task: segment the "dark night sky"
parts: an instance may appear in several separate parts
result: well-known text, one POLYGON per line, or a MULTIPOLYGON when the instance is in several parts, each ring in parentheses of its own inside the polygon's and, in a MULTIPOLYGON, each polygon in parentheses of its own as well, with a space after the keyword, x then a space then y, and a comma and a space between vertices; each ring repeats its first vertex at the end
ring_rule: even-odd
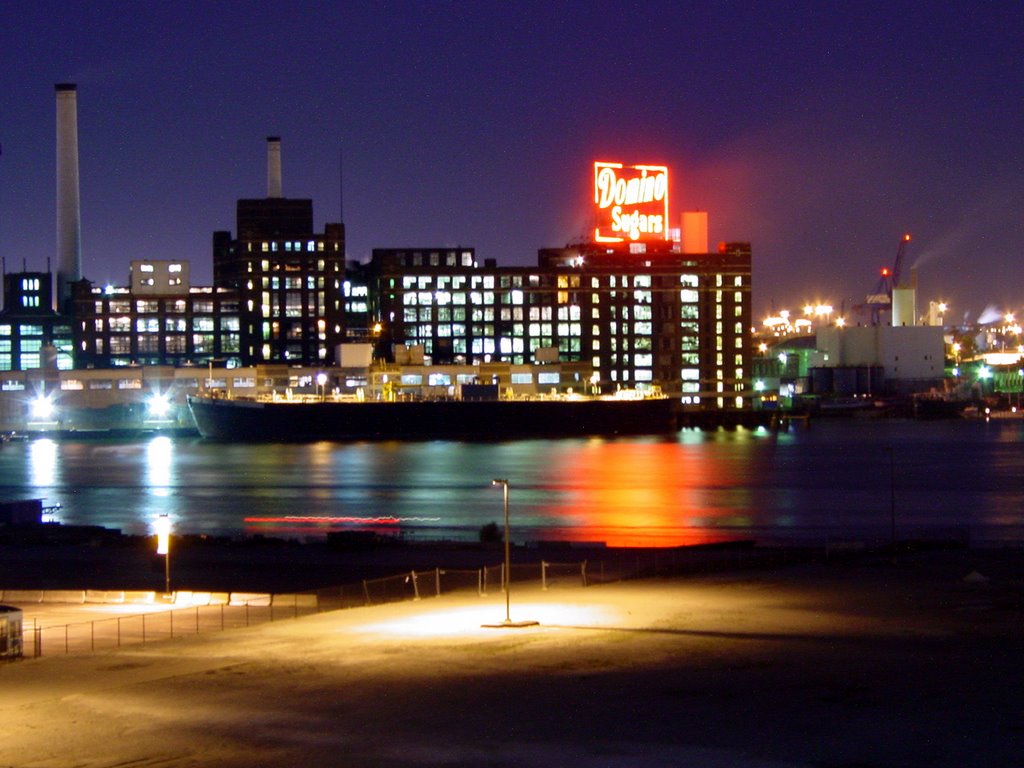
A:
POLYGON ((132 258, 188 258, 196 284, 211 281, 210 233, 234 227, 234 200, 265 195, 265 136, 282 135, 285 196, 313 198, 317 228, 339 216, 339 150, 344 146, 344 211, 350 258, 366 259, 373 247, 468 245, 508 266, 535 263, 537 247, 563 245, 584 233, 593 159, 669 164, 673 210, 709 210, 711 240, 750 240, 755 250, 755 311, 800 306, 808 300, 858 301, 875 286, 878 267, 892 262, 902 232, 914 233, 908 262, 922 262, 920 301, 948 299, 955 317, 1024 306, 1021 260, 1024 246, 1024 9, 1011 2, 765 3, 646 3, 20 2, 0 2, 0 248, 9 269, 42 269, 55 253, 54 82, 78 83, 84 273, 90 280, 125 284, 132 258))

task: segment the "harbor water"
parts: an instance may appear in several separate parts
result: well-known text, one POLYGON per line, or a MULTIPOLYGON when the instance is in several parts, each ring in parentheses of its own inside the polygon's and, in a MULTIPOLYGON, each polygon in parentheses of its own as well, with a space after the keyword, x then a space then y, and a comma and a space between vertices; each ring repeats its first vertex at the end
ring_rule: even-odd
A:
POLYGON ((502 492, 490 480, 507 478, 514 540, 521 543, 548 540, 604 543, 610 546, 675 546, 746 538, 766 543, 815 543, 920 538, 968 537, 972 543, 1020 544, 1024 537, 1024 421, 820 421, 786 430, 683 431, 669 437, 462 442, 457 441, 251 444, 156 436, 133 439, 32 439, 8 442, 0 451, 0 499, 40 498, 53 510, 47 518, 67 524, 104 526, 130 534, 149 534, 158 515, 169 515, 176 533, 234 536, 259 534, 304 539, 339 530, 372 530, 413 540, 476 540, 483 525, 503 522, 502 492))

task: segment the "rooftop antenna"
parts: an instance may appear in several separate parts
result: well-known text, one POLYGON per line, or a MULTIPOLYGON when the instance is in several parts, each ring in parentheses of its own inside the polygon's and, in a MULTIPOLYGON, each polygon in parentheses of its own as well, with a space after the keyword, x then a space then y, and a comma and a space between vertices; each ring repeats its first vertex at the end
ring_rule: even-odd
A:
POLYGON ((343 146, 339 144, 339 223, 344 223, 343 200, 343 146))

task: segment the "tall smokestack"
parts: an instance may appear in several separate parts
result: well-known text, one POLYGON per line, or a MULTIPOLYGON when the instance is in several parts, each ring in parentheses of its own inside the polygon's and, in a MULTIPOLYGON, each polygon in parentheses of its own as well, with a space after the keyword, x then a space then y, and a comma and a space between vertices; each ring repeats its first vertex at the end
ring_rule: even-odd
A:
POLYGON ((281 143, 280 137, 275 136, 267 137, 267 198, 282 198, 281 143))
POLYGON ((57 194, 57 309, 63 312, 66 302, 70 299, 71 283, 81 279, 82 272, 77 114, 77 85, 64 83, 56 85, 56 148, 57 194))

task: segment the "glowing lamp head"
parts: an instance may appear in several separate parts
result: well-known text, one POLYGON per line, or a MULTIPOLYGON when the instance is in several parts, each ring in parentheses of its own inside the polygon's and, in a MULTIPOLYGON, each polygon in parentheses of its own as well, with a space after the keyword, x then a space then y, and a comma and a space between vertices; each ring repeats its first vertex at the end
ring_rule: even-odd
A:
POLYGON ((40 395, 32 401, 31 410, 33 418, 41 420, 48 419, 54 414, 54 405, 47 395, 40 395))
POLYGON ((154 528, 158 538, 156 554, 160 555, 167 555, 169 551, 169 540, 171 528, 170 518, 165 514, 158 516, 154 524, 154 528))
POLYGON ((169 397, 166 394, 158 393, 153 395, 149 398, 148 405, 149 413, 156 418, 163 418, 167 416, 170 411, 171 406, 169 397))
POLYGON ((328 376, 323 372, 319 372, 316 377, 317 385, 322 387, 326 384, 328 376))

